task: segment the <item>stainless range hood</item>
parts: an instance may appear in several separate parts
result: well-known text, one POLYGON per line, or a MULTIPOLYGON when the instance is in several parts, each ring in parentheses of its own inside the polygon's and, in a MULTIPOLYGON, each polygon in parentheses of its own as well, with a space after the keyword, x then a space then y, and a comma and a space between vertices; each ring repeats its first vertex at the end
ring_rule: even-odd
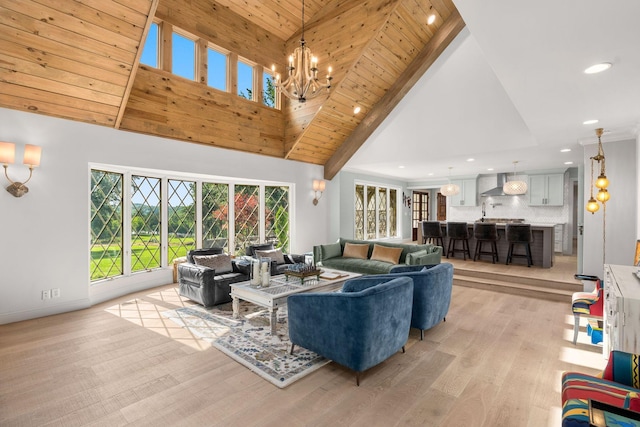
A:
POLYGON ((503 188, 504 185, 507 180, 507 173, 497 173, 497 183, 496 187, 481 193, 481 197, 498 196, 509 196, 508 194, 504 193, 503 188))

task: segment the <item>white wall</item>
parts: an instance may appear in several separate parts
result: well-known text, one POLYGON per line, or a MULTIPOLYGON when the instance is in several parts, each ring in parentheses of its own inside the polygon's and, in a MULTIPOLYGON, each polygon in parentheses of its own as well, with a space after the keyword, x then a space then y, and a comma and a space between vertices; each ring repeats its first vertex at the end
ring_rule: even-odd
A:
MULTIPOLYGON (((611 195, 610 199, 606 204, 606 211, 601 207, 599 211, 594 214, 584 212, 583 267, 583 273, 603 277, 603 264, 613 264, 632 265, 634 256, 637 233, 638 192, 637 181, 636 140, 603 142, 603 149, 606 160, 606 174, 610 182, 608 190, 611 195), (605 256, 603 261, 603 242, 605 256)), ((584 199, 586 203, 590 196, 590 158, 597 153, 597 144, 585 146, 584 157, 584 199)), ((597 177, 599 169, 593 171, 597 177)))
MULTIPOLYGON (((99 163, 173 171, 294 183, 295 226, 292 232, 291 252, 300 253, 312 250, 312 246, 329 240, 327 218, 330 206, 325 198, 315 207, 313 203, 312 180, 323 178, 323 168, 319 166, 165 139, 12 110, 0 109, 0 141, 16 142, 16 164, 9 167, 9 177, 19 181, 26 179, 29 170, 21 164, 24 143, 42 146, 42 161, 28 185, 30 192, 22 198, 15 198, 6 191, 0 191, 0 268, 0 324, 83 308, 114 296, 172 282, 172 270, 168 268, 159 272, 141 273, 126 279, 118 279, 91 286, 89 280, 89 163, 99 163), (61 288, 61 298, 41 301, 41 290, 61 288)), ((335 190, 330 186, 325 193, 335 190)))

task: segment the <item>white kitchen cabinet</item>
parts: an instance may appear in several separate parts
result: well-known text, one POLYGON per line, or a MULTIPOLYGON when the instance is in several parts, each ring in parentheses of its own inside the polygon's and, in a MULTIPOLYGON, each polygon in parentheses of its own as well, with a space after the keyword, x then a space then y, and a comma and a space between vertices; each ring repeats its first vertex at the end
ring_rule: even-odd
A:
POLYGON ((460 188, 460 192, 456 195, 450 196, 450 200, 451 206, 477 206, 477 184, 476 179, 464 179, 462 180, 452 180, 451 183, 458 185, 460 188))
POLYGON ((529 206, 562 206, 564 203, 564 174, 547 174, 545 175, 529 175, 529 187, 528 191, 529 195, 529 206))
POLYGON ((554 227, 554 252, 563 252, 563 248, 564 234, 563 236, 564 225, 562 224, 556 224, 554 227))
POLYGON ((604 267, 604 300, 603 354, 607 358, 611 350, 619 350, 631 353, 640 353, 640 280, 635 274, 639 267, 607 264, 604 267))

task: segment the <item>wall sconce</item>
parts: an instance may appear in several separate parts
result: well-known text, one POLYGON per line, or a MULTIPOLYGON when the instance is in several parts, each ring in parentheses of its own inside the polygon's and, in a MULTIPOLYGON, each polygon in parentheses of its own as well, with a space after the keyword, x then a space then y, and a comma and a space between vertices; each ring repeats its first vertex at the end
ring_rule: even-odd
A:
POLYGON ((313 180, 313 191, 315 192, 315 196, 313 200, 313 205, 317 205, 319 200, 322 196, 323 193, 325 189, 326 184, 324 180, 313 180))
POLYGON ((41 147, 27 144, 24 151, 23 163, 29 167, 29 178, 23 183, 14 181, 9 178, 8 173, 8 168, 9 164, 13 164, 15 160, 15 144, 7 142, 0 142, 0 161, 3 165, 6 179, 11 183, 6 189, 6 190, 15 197, 21 197, 29 191, 25 184, 31 179, 34 168, 40 166, 41 151, 41 147))
POLYGON ((410 196, 406 196, 404 192, 403 193, 403 204, 408 208, 412 207, 411 206, 411 198, 410 196))

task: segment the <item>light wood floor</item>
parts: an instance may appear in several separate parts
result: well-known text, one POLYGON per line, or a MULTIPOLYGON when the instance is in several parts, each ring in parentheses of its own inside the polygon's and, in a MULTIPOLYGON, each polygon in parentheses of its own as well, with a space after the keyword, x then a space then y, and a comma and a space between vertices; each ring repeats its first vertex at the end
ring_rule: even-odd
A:
POLYGON ((426 332, 424 342, 419 340, 419 331, 412 330, 405 354, 399 353, 363 374, 360 387, 356 387, 353 372, 332 363, 285 389, 277 388, 161 316, 161 311, 191 304, 178 296, 175 285, 168 285, 75 312, 0 326, 0 426, 117 426, 121 425, 160 426, 381 426, 558 426, 560 422, 560 377, 563 370, 575 370, 594 374, 604 366, 600 347, 588 344, 586 333, 581 332, 578 345, 572 345, 572 318, 567 304, 464 287, 454 286, 451 308, 445 322, 426 332))

